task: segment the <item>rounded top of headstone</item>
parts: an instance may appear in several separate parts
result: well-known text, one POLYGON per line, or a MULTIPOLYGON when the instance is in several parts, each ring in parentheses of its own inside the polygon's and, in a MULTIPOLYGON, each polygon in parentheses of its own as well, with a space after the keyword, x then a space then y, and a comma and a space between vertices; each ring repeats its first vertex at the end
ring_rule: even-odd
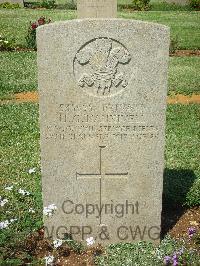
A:
POLYGON ((58 21, 44 25, 41 26, 37 28, 37 32, 44 31, 49 29, 61 27, 61 28, 66 29, 69 27, 70 30, 74 24, 78 24, 84 28, 87 27, 85 26, 95 28, 95 26, 104 25, 106 25, 106 29, 109 30, 109 28, 115 27, 117 32, 117 25, 124 25, 125 29, 128 33, 128 28, 130 27, 131 29, 134 28, 147 30, 152 29, 156 30, 161 31, 169 32, 170 29, 171 28, 165 25, 153 22, 142 21, 140 20, 127 19, 119 18, 121 19, 115 18, 88 18, 84 19, 76 19, 65 21, 58 21))

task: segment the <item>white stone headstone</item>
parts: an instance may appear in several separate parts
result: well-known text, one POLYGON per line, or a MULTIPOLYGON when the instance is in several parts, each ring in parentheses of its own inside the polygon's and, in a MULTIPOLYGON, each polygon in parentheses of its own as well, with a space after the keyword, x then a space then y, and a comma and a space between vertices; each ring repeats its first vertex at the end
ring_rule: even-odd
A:
POLYGON ((45 218, 46 235, 61 238, 67 235, 84 242, 88 237, 94 237, 95 241, 103 244, 138 241, 142 240, 159 241, 161 218, 164 159, 165 117, 167 86, 167 78, 169 39, 169 27, 157 24, 139 21, 119 19, 86 19, 54 23, 39 27, 37 31, 38 61, 39 90, 40 94, 40 123, 43 195, 44 207, 55 203, 58 209, 53 216, 45 218))
POLYGON ((117 16, 117 0, 77 0, 77 12, 78 18, 116 18, 117 16))

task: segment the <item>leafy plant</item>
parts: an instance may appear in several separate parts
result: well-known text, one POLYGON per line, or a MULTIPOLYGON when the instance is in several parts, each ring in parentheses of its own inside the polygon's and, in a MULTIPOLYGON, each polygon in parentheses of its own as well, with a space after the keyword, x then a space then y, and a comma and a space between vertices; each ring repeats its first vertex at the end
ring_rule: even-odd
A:
POLYGON ((68 9, 72 10, 76 10, 77 6, 74 0, 70 0, 72 1, 68 1, 65 5, 65 8, 68 9))
POLYGON ((37 49, 36 38, 36 30, 38 27, 42 25, 48 24, 52 21, 50 19, 46 20, 46 18, 42 16, 38 20, 34 22, 30 22, 30 24, 28 29, 28 33, 26 37, 26 41, 28 49, 29 48, 31 48, 36 50, 37 49))
POLYGON ((47 9, 52 9, 56 7, 56 1, 54 0, 43 0, 40 6, 47 9))
POLYGON ((9 40, 4 37, 0 35, 0 51, 11 51, 15 49, 15 43, 14 39, 10 40, 9 40))
POLYGON ((171 54, 175 53, 175 52, 178 48, 178 36, 176 35, 175 37, 171 39, 170 44, 170 52, 171 54))
POLYGON ((194 183, 193 185, 187 194, 186 199, 186 205, 191 206, 199 206, 200 204, 200 179, 197 179, 194 183))
POLYGON ((200 10, 200 0, 189 0, 189 3, 191 7, 195 9, 200 10))
POLYGON ((134 8, 134 9, 139 10, 145 10, 149 9, 149 6, 150 0, 132 0, 134 8))
POLYGON ((5 2, 0 4, 0 8, 11 9, 15 9, 20 8, 20 5, 17 3, 13 3, 5 2))

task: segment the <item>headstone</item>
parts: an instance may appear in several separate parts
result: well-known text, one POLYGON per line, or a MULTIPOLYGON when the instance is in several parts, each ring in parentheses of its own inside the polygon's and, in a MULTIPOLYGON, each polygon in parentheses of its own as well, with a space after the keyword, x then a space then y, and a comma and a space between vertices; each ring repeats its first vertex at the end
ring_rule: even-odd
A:
POLYGON ((163 25, 139 21, 119 19, 87 19, 83 20, 74 20, 41 26, 37 31, 38 63, 40 102, 40 120, 43 198, 45 208, 54 203, 58 208, 53 216, 45 218, 46 235, 55 238, 71 237, 76 240, 85 242, 86 238, 93 237, 96 243, 108 244, 122 242, 130 242, 144 240, 159 241, 161 218, 164 159, 165 116, 167 88, 167 76, 169 45, 169 28, 163 25))
POLYGON ((24 5, 24 1, 22 0, 0 0, 0 4, 4 3, 8 3, 8 2, 12 4, 19 4, 20 7, 23 7, 24 5))
POLYGON ((116 18, 117 16, 117 0, 77 0, 77 12, 78 18, 116 18))

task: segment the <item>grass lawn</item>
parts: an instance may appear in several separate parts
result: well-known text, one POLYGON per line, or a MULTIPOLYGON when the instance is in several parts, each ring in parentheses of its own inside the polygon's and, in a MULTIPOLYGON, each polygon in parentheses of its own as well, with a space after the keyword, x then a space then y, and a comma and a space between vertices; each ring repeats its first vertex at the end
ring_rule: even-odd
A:
MULTIPOLYGON (((1 63, 0 68, 1 75, 0 80, 0 98, 8 97, 9 95, 17 92, 30 91, 37 90, 37 80, 36 57, 36 52, 0 52, 0 59, 1 63)), ((169 76, 169 94, 171 95, 179 93, 182 93, 186 95, 194 93, 200 93, 200 78, 199 74, 200 64, 200 57, 170 57, 169 76)))
MULTIPOLYGON (((173 39, 178 38, 178 45, 180 49, 200 49, 200 13, 195 11, 191 12, 187 12, 183 11, 179 12, 169 11, 150 11, 146 12, 119 12, 118 15, 120 18, 135 19, 143 20, 148 21, 157 22, 171 27, 171 35, 173 39)), ((2 35, 8 37, 9 39, 14 38, 16 39, 16 43, 22 46, 26 45, 25 41, 25 37, 27 33, 27 29, 29 25, 29 21, 33 21, 37 19, 41 16, 44 16, 52 19, 52 21, 66 20, 76 18, 76 12, 67 10, 36 10, 26 9, 8 10, 0 9, 0 31, 2 35)))
MULTIPOLYGON (((42 209, 41 186, 41 178, 39 156, 39 137, 38 114, 38 104, 17 104, 15 105, 5 105, 1 106, 0 120, 1 136, 0 148, 1 162, 1 196, 7 198, 8 202, 3 208, 4 212, 1 215, 1 220, 19 219, 14 222, 5 230, 0 230, 0 261, 3 254, 10 258, 15 257, 13 250, 17 250, 20 241, 31 232, 38 229, 42 226, 42 209), (20 188, 31 193, 28 197, 18 193, 20 188), (5 191, 4 187, 14 185, 13 191, 5 191), (30 168, 37 168, 35 173, 27 173, 30 168), (35 213, 29 212, 32 207, 35 213)), ((170 105, 167 110, 166 151, 166 168, 164 180, 164 195, 168 202, 172 201, 179 204, 186 203, 190 205, 200 204, 199 200, 200 198, 200 177, 199 154, 197 148, 199 145, 198 131, 200 126, 199 113, 200 115, 200 105, 194 105, 185 106, 177 105, 170 105)), ((165 239, 161 244, 160 250, 162 250, 161 259, 158 258, 155 248, 148 244, 144 244, 132 245, 128 244, 118 245, 111 245, 108 249, 109 256, 99 258, 99 265, 122 265, 125 261, 131 265, 134 260, 141 264, 137 265, 162 265, 163 256, 172 251, 176 246, 172 240, 165 239), (139 250, 141 255, 138 258, 139 250)), ((27 249, 20 254, 21 258, 29 257, 27 249)), ((0 264, 1 265, 12 265, 10 264, 0 264)), ((192 263, 188 265, 198 265, 192 263)))
POLYGON ((200 92, 200 77, 199 73, 200 65, 200 57, 171 57, 170 59, 169 72, 169 94, 171 95, 176 94, 178 93, 187 95, 190 94, 194 93, 199 94, 200 92))
POLYGON ((36 53, 34 52, 22 52, 18 53, 12 52, 14 53, 6 52, 1 52, 0 55, 0 62, 1 60, 0 71, 1 75, 0 76, 0 98, 2 98, 7 95, 11 94, 14 92, 30 91, 38 89, 37 88, 37 78, 36 57, 36 53))

